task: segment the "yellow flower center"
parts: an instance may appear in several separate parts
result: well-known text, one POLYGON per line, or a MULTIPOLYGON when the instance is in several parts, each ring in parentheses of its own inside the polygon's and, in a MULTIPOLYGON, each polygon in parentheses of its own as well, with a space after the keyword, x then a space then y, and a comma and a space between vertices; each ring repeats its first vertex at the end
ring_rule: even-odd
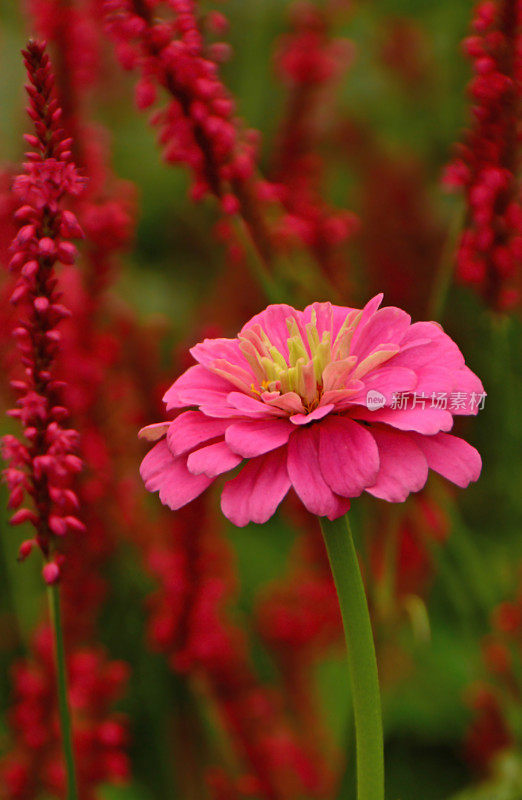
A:
POLYGON ((325 380, 330 384, 334 372, 341 373, 345 379, 355 366, 357 359, 349 356, 351 341, 362 312, 355 310, 349 312, 334 341, 330 331, 324 331, 321 338, 318 331, 316 314, 313 310, 311 321, 305 325, 305 332, 301 330, 294 316, 289 317, 286 321, 289 336, 287 340, 288 356, 283 355, 260 325, 255 325, 245 331, 239 336, 241 350, 248 361, 258 381, 258 388, 253 383, 251 389, 259 395, 265 392, 284 394, 290 392, 296 393, 301 399, 306 409, 311 410, 319 403, 325 387, 325 380))

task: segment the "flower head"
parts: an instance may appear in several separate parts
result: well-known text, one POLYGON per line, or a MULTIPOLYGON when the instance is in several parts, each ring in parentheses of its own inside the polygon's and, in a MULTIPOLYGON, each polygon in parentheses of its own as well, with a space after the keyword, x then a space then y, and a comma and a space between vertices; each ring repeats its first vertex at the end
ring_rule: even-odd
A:
POLYGON ((238 526, 268 520, 292 486, 309 512, 334 519, 347 512, 351 499, 364 491, 391 502, 401 502, 425 485, 429 467, 463 488, 480 476, 481 458, 473 446, 450 434, 454 415, 476 414, 484 391, 481 382, 467 366, 457 345, 433 322, 412 323, 409 315, 396 307, 379 308, 383 296, 379 294, 361 310, 317 302, 300 312, 285 304, 273 305, 251 319, 234 339, 207 339, 190 350, 197 363, 180 376, 163 397, 168 410, 184 410, 172 421, 146 427, 140 434, 150 440, 161 439, 142 461, 141 474, 149 491, 159 491, 161 502, 176 510, 198 496, 220 475, 242 465, 241 471, 225 484, 221 501, 223 513, 238 526))

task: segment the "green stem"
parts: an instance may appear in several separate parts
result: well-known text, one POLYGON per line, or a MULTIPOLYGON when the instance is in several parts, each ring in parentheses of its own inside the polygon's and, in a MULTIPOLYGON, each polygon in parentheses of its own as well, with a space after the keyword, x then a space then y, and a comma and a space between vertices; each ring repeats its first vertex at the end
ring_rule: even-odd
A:
POLYGON ((242 245, 245 249, 247 257, 247 264, 254 278, 258 283, 270 303, 276 303, 281 302, 281 294, 277 284, 269 271, 258 250, 253 244, 246 225, 240 217, 237 216, 233 218, 235 223, 235 230, 242 245))
POLYGON ((320 517, 321 526, 340 605, 348 654, 349 670, 352 690, 356 736, 358 800, 384 800, 384 766, 381 706, 377 666, 373 637, 366 596, 352 535, 347 516, 332 521, 320 517))
POLYGON ((443 248, 437 272, 435 276, 427 311, 429 319, 437 320, 442 317, 449 290, 451 286, 455 265, 459 238, 464 226, 466 211, 463 204, 460 209, 454 212, 443 248))
POLYGON ((60 603, 59 587, 55 584, 47 587, 50 614, 54 638, 57 682, 60 721, 63 749, 67 778, 67 800, 78 800, 78 795, 72 737, 71 717, 68 699, 66 666, 60 603))

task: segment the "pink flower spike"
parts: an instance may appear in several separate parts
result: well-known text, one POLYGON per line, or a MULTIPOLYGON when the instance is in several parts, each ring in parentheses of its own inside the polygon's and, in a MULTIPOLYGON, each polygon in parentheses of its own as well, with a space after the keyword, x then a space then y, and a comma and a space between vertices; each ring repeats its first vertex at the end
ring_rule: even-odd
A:
POLYGON ((158 423, 144 429, 149 440, 167 434, 145 457, 140 471, 149 491, 159 491, 161 501, 176 510, 195 498, 220 475, 247 459, 238 475, 226 483, 222 496, 222 512, 238 526, 269 519, 291 486, 311 513, 334 520, 348 511, 350 500, 365 491, 388 502, 400 502, 423 487, 430 467, 461 487, 480 477, 480 457, 471 445, 446 433, 452 427, 454 414, 475 414, 481 397, 485 397, 481 382, 467 366, 456 344, 434 323, 412 323, 410 317, 398 308, 380 308, 381 294, 368 302, 362 311, 318 302, 301 312, 287 305, 271 305, 245 325, 236 339, 208 339, 191 349, 199 364, 188 369, 164 396, 168 407, 186 408, 171 423, 158 423))

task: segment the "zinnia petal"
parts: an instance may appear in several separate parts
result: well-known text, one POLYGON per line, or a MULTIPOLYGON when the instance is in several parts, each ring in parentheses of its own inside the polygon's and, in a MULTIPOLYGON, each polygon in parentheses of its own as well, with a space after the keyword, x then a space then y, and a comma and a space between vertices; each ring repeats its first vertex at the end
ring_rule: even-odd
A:
POLYGON ((413 324, 401 342, 401 353, 395 357, 395 364, 414 369, 437 364, 446 368, 458 370, 464 366, 464 357, 456 344, 442 329, 438 324, 431 322, 422 322, 413 324), (419 339, 419 344, 415 344, 415 339, 419 339))
POLYGON ((300 426, 309 424, 314 421, 318 421, 328 415, 335 407, 333 403, 329 403, 318 407, 311 412, 306 414, 295 414, 290 417, 290 421, 295 425, 299 425, 300 426))
POLYGON ((335 519, 347 511, 349 507, 349 501, 334 494, 324 479, 319 464, 319 457, 318 428, 314 426, 300 428, 293 433, 289 441, 287 466, 290 479, 296 492, 305 506, 310 512, 319 516, 326 516, 330 519, 335 519))
POLYGON ((173 510, 177 510, 197 497, 211 484, 213 479, 203 475, 194 475, 187 469, 185 456, 173 456, 167 445, 166 441, 162 440, 154 446, 144 458, 141 464, 140 473, 147 489, 152 492, 158 491, 161 502, 173 510))
POLYGON ((358 337, 353 339, 351 352, 356 355, 362 360, 369 355, 383 343, 399 344, 410 326, 411 318, 407 313, 396 307, 386 307, 378 310, 358 332, 358 337))
POLYGON ((261 419, 240 421, 230 424, 225 435, 226 442, 233 451, 243 457, 250 458, 261 455, 286 444, 293 429, 288 419, 261 419))
POLYGON ((249 417, 258 418, 282 417, 286 418, 287 414, 282 410, 274 406, 265 404, 262 401, 248 395, 237 392, 231 392, 227 398, 229 405, 234 409, 249 417))
POLYGON ((229 423, 228 420, 212 418, 208 417, 200 411, 190 410, 181 414, 171 422, 167 434, 167 443, 173 455, 182 455, 202 443, 219 436, 223 435, 229 423))
POLYGON ((298 311, 291 306, 286 304, 273 304, 268 306, 265 310, 254 316, 242 329, 239 335, 256 325, 260 325, 263 330, 268 334, 272 343, 286 359, 288 355, 288 348, 287 341, 289 336, 288 332, 287 319, 294 318, 305 337, 305 329, 302 323, 302 312, 298 311))
POLYGON ((239 527, 243 527, 250 522, 264 523, 272 516, 290 487, 290 480, 287 471, 285 453, 284 449, 280 449, 248 461, 236 477, 226 483, 221 496, 221 508, 226 517, 239 527))
POLYGON ((167 410, 194 405, 200 405, 206 402, 216 402, 222 400, 231 390, 231 384, 227 381, 199 365, 194 365, 186 370, 165 393, 163 400, 166 404, 167 410))
MULTIPOLYGON (((315 313, 316 325, 319 336, 321 339, 324 332, 331 332, 333 338, 336 334, 333 333, 334 327, 334 308, 339 308, 341 307, 335 307, 329 302, 316 302, 305 308, 303 312, 303 321, 305 324, 311 321, 315 313)), ((337 327, 337 331, 339 330, 347 316, 349 309, 345 308, 341 308, 340 319, 337 327)))
POLYGON ((375 440, 370 430, 348 418, 337 416, 330 416, 319 426, 319 462, 322 474, 328 485, 335 493, 347 497, 358 497, 366 487, 374 482, 379 470, 379 454, 375 440))
POLYGON ((410 435, 424 454, 427 460, 429 468, 446 478, 460 487, 465 488, 473 481, 477 480, 481 473, 482 463, 480 455, 476 449, 464 440, 456 436, 443 433, 439 433, 434 436, 428 436, 410 435))
POLYGON ((352 351, 356 346, 360 338, 362 330, 367 322, 377 311, 384 297, 383 293, 379 293, 368 301, 362 309, 357 328, 352 339, 352 351))
POLYGON ((206 339, 202 342, 197 344, 190 349, 190 353, 196 360, 200 364, 207 368, 211 368, 216 360, 222 359, 245 369, 249 366, 247 361, 240 350, 238 339, 222 338, 215 339, 206 339))
POLYGON ((420 405, 414 408, 397 409, 385 407, 374 411, 361 407, 355 407, 351 413, 354 418, 371 422, 385 423, 400 430, 409 431, 415 431, 428 435, 432 435, 441 431, 447 431, 451 429, 453 424, 453 417, 449 411, 429 406, 429 400, 424 408, 420 405))
POLYGON ((372 433, 378 448, 380 464, 380 468, 375 483, 367 487, 366 491, 379 498, 392 502, 403 502, 411 492, 419 491, 425 485, 428 474, 428 466, 426 458, 410 434, 382 428, 372 428, 372 433))
POLYGON ((242 461, 242 457, 232 452, 225 441, 220 441, 196 450, 189 455, 187 461, 187 467, 194 475, 204 474, 210 478, 214 478, 234 468, 242 461))
POLYGON ((444 394, 449 396, 453 389, 455 381, 455 371, 446 367, 444 364, 440 365, 435 363, 422 367, 417 370, 418 381, 416 391, 418 396, 424 396, 430 399, 433 395, 437 396, 444 394))
POLYGON ((454 384, 452 388, 453 392, 465 393, 467 402, 460 406, 452 410, 452 413, 458 415, 477 415, 479 408, 479 397, 484 394, 484 388, 479 378, 466 366, 465 366, 455 374, 454 384), (473 396, 475 402, 470 402, 473 396))
POLYGON ((417 374, 412 370, 401 367, 395 367, 392 362, 389 366, 385 365, 377 370, 364 376, 362 389, 350 398, 350 403, 366 405, 367 393, 371 390, 377 390, 385 396, 388 405, 392 402, 394 394, 402 392, 409 392, 417 388, 417 374))

